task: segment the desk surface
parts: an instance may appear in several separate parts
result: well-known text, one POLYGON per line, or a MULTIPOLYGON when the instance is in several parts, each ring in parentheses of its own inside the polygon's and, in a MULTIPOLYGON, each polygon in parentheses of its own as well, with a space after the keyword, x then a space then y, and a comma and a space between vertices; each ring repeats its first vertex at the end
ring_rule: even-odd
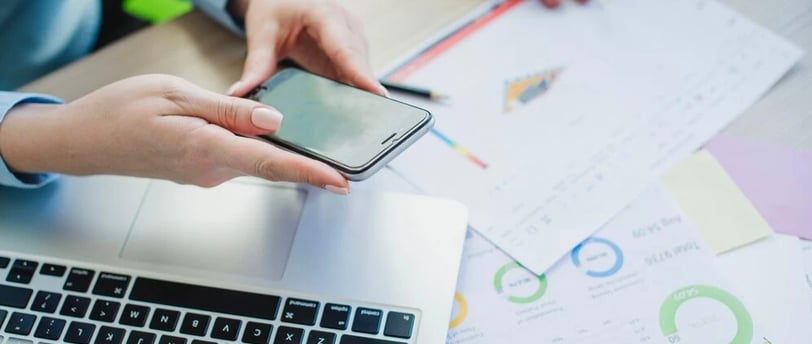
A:
MULTIPOLYGON (((180 76, 209 89, 223 92, 240 77, 246 51, 244 41, 220 26, 198 11, 194 11, 173 21, 143 30, 111 45, 75 63, 52 73, 24 87, 23 90, 41 92, 57 95, 66 100, 73 100, 97 88, 117 80, 138 74, 155 73, 166 73, 180 76)), ((359 17, 364 24, 370 47, 372 64, 376 70, 380 70, 410 49, 429 39, 440 30, 488 0, 446 0, 442 1, 422 0, 399 1, 395 0, 345 0, 341 3, 359 17)))
MULTIPOLYGON (((22 90, 50 93, 70 101, 108 83, 130 76, 148 73, 166 73, 181 76, 204 87, 221 92, 239 78, 245 52, 245 42, 215 24, 200 12, 193 12, 174 21, 141 31, 73 64, 48 75, 26 86, 22 90)), ((442 1, 422 0, 344 0, 344 4, 364 22, 370 45, 372 64, 379 71, 400 56, 488 0, 446 0, 442 1)), ((812 91, 812 58, 808 53, 794 71, 780 83, 778 87, 725 130, 736 135, 763 138, 771 141, 812 149, 812 99, 803 94, 812 91)), ((780 0, 765 2, 755 2, 744 0, 724 0, 730 5, 760 23, 808 49, 812 48, 812 26, 788 31, 786 9, 804 6, 806 0, 780 0)))

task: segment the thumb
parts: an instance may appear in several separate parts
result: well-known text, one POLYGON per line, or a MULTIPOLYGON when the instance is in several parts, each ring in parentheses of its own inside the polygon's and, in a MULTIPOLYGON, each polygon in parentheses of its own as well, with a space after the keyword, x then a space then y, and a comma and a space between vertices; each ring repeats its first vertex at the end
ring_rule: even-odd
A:
POLYGON ((180 90, 184 96, 172 98, 174 102, 179 106, 183 114, 199 117, 207 121, 239 134, 250 135, 271 134, 276 132, 281 125, 283 115, 277 110, 270 106, 247 99, 222 95, 199 87, 190 83, 180 90))

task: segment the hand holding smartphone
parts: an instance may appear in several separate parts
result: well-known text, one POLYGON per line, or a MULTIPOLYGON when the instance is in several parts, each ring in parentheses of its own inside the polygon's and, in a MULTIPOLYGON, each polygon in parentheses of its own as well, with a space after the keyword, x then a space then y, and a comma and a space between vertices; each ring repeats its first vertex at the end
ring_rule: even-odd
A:
POLYGON ((426 110, 395 100, 380 96, 295 68, 285 68, 245 97, 274 107, 285 116, 280 128, 275 134, 262 137, 284 148, 323 162, 333 167, 350 180, 359 181, 368 178, 430 130, 434 122, 432 115, 426 110))

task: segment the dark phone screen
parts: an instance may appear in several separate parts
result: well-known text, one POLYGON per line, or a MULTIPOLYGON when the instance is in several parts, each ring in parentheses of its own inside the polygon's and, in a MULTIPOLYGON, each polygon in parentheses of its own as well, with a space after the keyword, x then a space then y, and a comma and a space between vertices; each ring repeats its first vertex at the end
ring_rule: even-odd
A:
POLYGON ((279 110, 284 116, 281 127, 273 137, 344 165, 351 168, 358 168, 362 167, 393 145, 391 137, 405 137, 417 129, 427 121, 429 114, 425 110, 372 94, 320 77, 295 69, 287 69, 280 72, 265 84, 267 91, 260 95, 259 101, 272 106, 279 110))

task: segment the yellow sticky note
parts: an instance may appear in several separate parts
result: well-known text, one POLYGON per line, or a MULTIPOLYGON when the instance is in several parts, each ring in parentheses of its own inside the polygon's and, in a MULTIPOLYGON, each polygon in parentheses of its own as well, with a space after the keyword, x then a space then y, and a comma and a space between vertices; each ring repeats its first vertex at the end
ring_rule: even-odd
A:
POLYGON ((708 246, 717 254, 740 247, 770 235, 773 231, 716 160, 707 150, 701 150, 679 164, 663 177, 664 184, 688 217, 698 228, 708 246))

